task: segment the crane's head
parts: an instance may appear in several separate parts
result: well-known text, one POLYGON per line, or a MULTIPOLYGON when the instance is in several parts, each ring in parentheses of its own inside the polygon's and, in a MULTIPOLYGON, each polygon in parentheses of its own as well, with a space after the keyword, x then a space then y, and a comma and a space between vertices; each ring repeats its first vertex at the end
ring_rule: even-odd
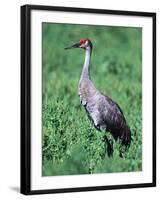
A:
POLYGON ((90 40, 86 38, 81 38, 79 42, 74 44, 70 46, 65 48, 66 49, 79 48, 86 49, 90 48, 92 51, 92 44, 90 40))

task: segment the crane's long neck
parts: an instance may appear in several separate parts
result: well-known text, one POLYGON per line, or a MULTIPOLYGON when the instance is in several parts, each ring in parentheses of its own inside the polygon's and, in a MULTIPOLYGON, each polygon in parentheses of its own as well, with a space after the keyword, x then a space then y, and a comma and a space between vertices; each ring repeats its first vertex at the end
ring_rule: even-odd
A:
POLYGON ((89 47, 87 47, 85 51, 85 60, 83 66, 83 67, 81 75, 81 79, 80 77, 81 81, 83 78, 88 78, 89 80, 90 76, 90 66, 91 52, 91 48, 89 47))

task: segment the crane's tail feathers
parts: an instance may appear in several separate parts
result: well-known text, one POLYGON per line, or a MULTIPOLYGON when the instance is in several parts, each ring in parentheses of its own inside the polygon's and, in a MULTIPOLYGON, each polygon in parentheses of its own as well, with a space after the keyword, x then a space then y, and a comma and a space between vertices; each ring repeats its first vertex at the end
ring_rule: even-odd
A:
POLYGON ((127 125, 125 129, 123 129, 122 135, 121 133, 120 139, 121 143, 120 152, 119 156, 122 157, 123 157, 125 152, 127 151, 130 146, 131 142, 131 132, 128 126, 127 125))
POLYGON ((121 143, 121 144, 127 148, 129 148, 131 141, 131 132, 129 127, 127 125, 124 130, 123 128, 123 132, 122 132, 120 137, 121 143))

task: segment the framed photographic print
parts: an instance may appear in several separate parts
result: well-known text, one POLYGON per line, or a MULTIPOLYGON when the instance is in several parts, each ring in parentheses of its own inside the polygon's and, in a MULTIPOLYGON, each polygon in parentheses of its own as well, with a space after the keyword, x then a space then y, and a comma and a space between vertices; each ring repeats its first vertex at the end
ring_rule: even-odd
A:
POLYGON ((145 187, 156 187, 156 14, 147 12, 120 11, 83 8, 60 7, 32 5, 23 5, 21 9, 21 194, 35 194, 100 190, 145 187))

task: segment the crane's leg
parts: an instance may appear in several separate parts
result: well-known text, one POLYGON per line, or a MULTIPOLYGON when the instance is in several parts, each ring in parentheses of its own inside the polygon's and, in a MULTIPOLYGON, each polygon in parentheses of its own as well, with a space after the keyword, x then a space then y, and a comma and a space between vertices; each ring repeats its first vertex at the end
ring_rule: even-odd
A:
POLYGON ((112 141, 108 139, 106 135, 103 136, 103 140, 105 143, 106 148, 105 146, 106 150, 106 152, 108 156, 109 157, 113 156, 113 142, 112 141))

